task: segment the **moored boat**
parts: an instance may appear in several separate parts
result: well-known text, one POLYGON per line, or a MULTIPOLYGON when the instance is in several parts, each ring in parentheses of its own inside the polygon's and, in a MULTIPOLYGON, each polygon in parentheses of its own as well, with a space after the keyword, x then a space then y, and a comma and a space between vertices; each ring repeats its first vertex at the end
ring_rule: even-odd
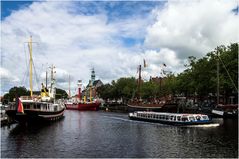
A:
POLYGON ((80 80, 78 80, 78 93, 77 97, 73 98, 72 98, 65 103, 66 109, 74 110, 87 111, 95 111, 99 110, 99 107, 101 103, 100 100, 97 99, 91 100, 96 97, 92 96, 92 90, 93 84, 95 80, 95 74, 94 70, 92 70, 91 79, 89 85, 89 97, 88 101, 86 95, 83 96, 83 101, 82 98, 82 93, 81 89, 82 85, 82 81, 80 80))
POLYGON ((139 76, 137 82, 137 98, 133 98, 132 100, 127 103, 128 109, 129 112, 140 111, 157 111, 155 112, 169 111, 173 109, 177 109, 177 104, 172 102, 172 96, 168 95, 168 96, 161 97, 160 99, 150 101, 150 102, 145 101, 142 99, 141 98, 141 84, 142 80, 141 75, 141 65, 139 65, 138 70, 139 76))
POLYGON ((32 56, 32 40, 30 37, 30 41, 28 44, 30 55, 30 62, 29 60, 30 71, 29 76, 30 74, 30 96, 21 96, 20 98, 16 97, 16 102, 10 105, 6 110, 6 114, 8 115, 9 119, 9 120, 16 121, 20 123, 27 123, 25 122, 31 123, 56 120, 62 118, 64 113, 65 107, 62 101, 56 101, 55 98, 56 89, 55 86, 54 70, 54 66, 51 67, 51 84, 49 88, 47 88, 47 81, 46 83, 46 87, 45 87, 42 82, 41 96, 33 95, 32 72, 32 67, 33 63, 32 56))
POLYGON ((71 110, 78 110, 78 103, 75 103, 67 101, 67 102, 65 103, 66 109, 71 110))
POLYGON ((136 111, 138 112, 129 113, 129 118, 133 120, 137 120, 151 122, 155 122, 165 124, 182 126, 187 125, 200 125, 209 124, 213 124, 212 120, 206 115, 202 114, 192 114, 174 113, 155 112, 149 111, 136 111))
POLYGON ((230 105, 218 105, 213 109, 212 110, 212 116, 216 117, 229 118, 238 118, 238 104, 232 104, 230 105))

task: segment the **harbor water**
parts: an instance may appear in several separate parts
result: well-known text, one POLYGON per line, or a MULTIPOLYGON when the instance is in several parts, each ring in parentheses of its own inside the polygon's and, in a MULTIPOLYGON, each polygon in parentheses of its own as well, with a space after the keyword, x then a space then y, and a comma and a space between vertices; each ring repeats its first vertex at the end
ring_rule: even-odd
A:
POLYGON ((107 112, 83 112, 71 110, 65 110, 65 116, 62 120, 46 125, 29 125, 21 126, 15 123, 9 127, 1 127, 1 158, 45 157, 54 158, 99 158, 103 157, 105 158, 122 157, 131 158, 135 157, 140 158, 149 158, 156 157, 160 158, 169 157, 173 158, 177 157, 181 158, 190 157, 204 157, 227 158, 238 157, 238 121, 229 119, 214 119, 221 124, 216 127, 181 127, 129 120, 127 114, 107 112))

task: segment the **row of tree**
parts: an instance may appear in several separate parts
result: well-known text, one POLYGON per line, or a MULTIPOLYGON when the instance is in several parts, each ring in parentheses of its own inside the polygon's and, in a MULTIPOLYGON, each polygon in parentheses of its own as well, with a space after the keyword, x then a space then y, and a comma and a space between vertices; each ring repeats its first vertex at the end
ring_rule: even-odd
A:
MULTIPOLYGON (((16 87, 12 87, 9 91, 9 92, 4 95, 2 100, 3 102, 3 104, 5 104, 9 102, 13 102, 14 100, 15 99, 20 96, 30 96, 30 91, 26 89, 26 88, 22 86, 18 87, 14 86, 16 87)), ((65 90, 64 90, 57 88, 56 89, 56 94, 55 98, 58 99, 67 98, 68 96, 68 95, 65 90)), ((40 92, 33 92, 33 94, 38 95, 40 95, 40 92)))
MULTIPOLYGON (((220 86, 219 90, 221 95, 228 96, 234 94, 238 94, 238 43, 234 43, 228 46, 221 46, 217 47, 214 51, 207 53, 203 58, 197 59, 191 55, 188 59, 189 63, 185 66, 186 68, 183 72, 177 75, 171 73, 167 74, 166 78, 161 78, 162 82, 156 82, 152 80, 148 81, 142 81, 140 90, 142 98, 146 99, 151 98, 158 98, 169 95, 178 96, 192 96, 205 97, 210 95, 214 97, 217 93, 217 74, 218 70, 217 64, 219 64, 219 76, 220 86)), ((104 99, 116 99, 120 98, 129 99, 134 97, 138 95, 137 88, 137 79, 132 77, 130 78, 121 78, 115 81, 110 84, 106 84, 102 86, 97 90, 100 97, 104 99)))
MULTIPOLYGON (((141 85, 140 92, 138 91, 137 84, 138 80, 133 77, 127 78, 121 78, 117 80, 113 80, 111 84, 107 84, 103 85, 97 89, 99 96, 104 99, 117 99, 122 98, 127 100, 136 97, 140 96, 145 99, 158 98, 169 95, 178 96, 199 96, 204 97, 210 95, 216 96, 217 90, 217 62, 219 62, 219 68, 220 94, 226 96, 238 94, 238 43, 234 43, 228 46, 221 46, 217 47, 214 51, 210 52, 205 56, 203 58, 197 59, 191 55, 188 59, 189 62, 184 71, 178 75, 170 73, 164 78, 160 78, 161 81, 159 82, 153 80, 147 81, 141 81, 141 85)), ((24 87, 14 87, 9 90, 9 93, 5 94, 2 101, 13 101, 17 94, 19 96, 28 95, 31 93, 24 87)), ((57 88, 56 91, 56 98, 67 98, 67 94, 65 90, 57 88)))

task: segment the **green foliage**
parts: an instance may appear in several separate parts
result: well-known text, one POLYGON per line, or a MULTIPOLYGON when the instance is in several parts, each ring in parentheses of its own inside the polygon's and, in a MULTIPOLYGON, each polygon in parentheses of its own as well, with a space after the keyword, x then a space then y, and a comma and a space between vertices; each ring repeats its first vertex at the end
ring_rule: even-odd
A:
POLYGON ((134 93, 136 89, 136 82, 135 78, 131 77, 132 78, 121 78, 116 81, 113 80, 111 84, 106 84, 98 88, 97 90, 101 98, 106 99, 117 99, 123 97, 121 98, 127 99, 131 98, 134 93))
MULTIPOLYGON (((11 88, 8 93, 6 93, 3 97, 3 103, 5 104, 9 102, 13 102, 16 97, 25 96, 30 96, 30 91, 26 89, 27 88, 20 86, 21 87, 16 87, 16 86, 12 88, 11 88)), ((56 99, 65 98, 67 98, 68 95, 67 95, 66 91, 58 88, 56 88, 56 99)), ((36 92, 33 94, 38 94, 41 92, 36 92)))
POLYGON ((58 99, 67 98, 68 96, 68 95, 65 90, 58 88, 56 88, 56 94, 55 98, 58 99))
MULTIPOLYGON (((217 88, 217 62, 219 59, 219 64, 220 70, 219 74, 221 95, 223 92, 225 95, 233 93, 237 93, 238 85, 238 44, 234 43, 227 47, 221 46, 217 47, 214 51, 208 53, 203 58, 197 59, 191 55, 188 59, 188 63, 189 64, 185 65, 186 69, 185 71, 177 75, 172 74, 168 74, 166 78, 163 78, 163 82, 161 84, 151 81, 146 82, 142 82, 141 87, 141 97, 145 99, 150 98, 156 98, 168 95, 177 95, 192 96, 196 94, 200 96, 208 96, 209 93, 216 94, 217 88)), ((120 98, 129 99, 137 95, 136 93, 137 85, 137 80, 134 78, 121 78, 116 81, 113 80, 111 84, 107 84, 98 89, 101 98, 106 99, 115 99, 120 98)))
POLYGON ((9 102, 13 102, 13 100, 17 97, 23 96, 27 96, 30 95, 30 91, 28 91, 25 87, 19 86, 21 87, 16 87, 16 86, 12 88, 8 91, 10 92, 6 94, 3 96, 3 102, 4 104, 9 102))
POLYGON ((227 47, 223 46, 220 46, 215 49, 215 51, 209 52, 206 56, 202 58, 197 60, 193 57, 189 57, 189 65, 185 66, 188 68, 185 71, 178 75, 176 84, 175 89, 178 93, 182 93, 187 96, 188 95, 192 95, 196 93, 201 96, 209 95, 207 94, 211 93, 216 94, 217 88, 217 61, 219 61, 219 69, 220 89, 222 93, 229 94, 233 92, 237 92, 238 84, 238 44, 234 43, 227 47))

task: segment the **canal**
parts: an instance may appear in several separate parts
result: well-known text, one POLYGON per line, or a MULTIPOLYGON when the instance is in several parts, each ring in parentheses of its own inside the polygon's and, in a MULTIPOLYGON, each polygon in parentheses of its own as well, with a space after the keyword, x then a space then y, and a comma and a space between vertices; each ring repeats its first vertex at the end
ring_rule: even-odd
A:
POLYGON ((119 157, 136 158, 142 158, 165 157, 169 158, 202 157, 206 158, 210 157, 221 158, 238 157, 238 120, 232 120, 214 119, 222 125, 215 127, 180 127, 164 125, 153 123, 134 121, 129 120, 126 114, 106 112, 82 112, 70 110, 65 110, 65 116, 62 120, 46 125, 36 125, 20 126, 16 124, 6 127, 1 127, 1 157, 6 158, 40 157, 57 158, 102 158, 100 157, 109 158, 119 157))

